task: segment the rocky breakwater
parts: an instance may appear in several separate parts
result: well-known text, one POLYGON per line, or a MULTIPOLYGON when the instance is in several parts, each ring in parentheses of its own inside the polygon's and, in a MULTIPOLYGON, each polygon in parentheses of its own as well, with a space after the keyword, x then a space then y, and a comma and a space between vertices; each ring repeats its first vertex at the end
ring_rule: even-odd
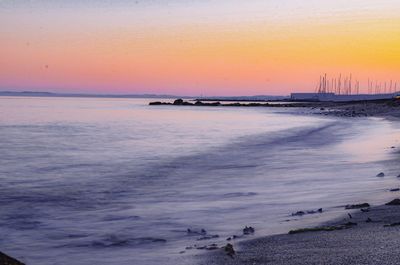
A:
POLYGON ((152 106, 163 105, 185 106, 212 106, 233 107, 311 107, 312 105, 305 103, 287 103, 277 104, 252 102, 248 103, 242 103, 238 102, 230 103, 222 103, 218 101, 214 102, 203 102, 199 100, 198 100, 194 102, 185 101, 182 99, 176 99, 173 103, 169 102, 163 102, 159 101, 151 102, 148 104, 152 106))

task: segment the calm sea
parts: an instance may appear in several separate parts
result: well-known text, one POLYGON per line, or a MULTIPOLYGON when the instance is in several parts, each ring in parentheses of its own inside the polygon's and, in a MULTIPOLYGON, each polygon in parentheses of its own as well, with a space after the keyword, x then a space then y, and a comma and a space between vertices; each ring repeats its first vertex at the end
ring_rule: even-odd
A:
POLYGON ((342 204, 361 202, 381 203, 394 194, 387 190, 398 187, 400 170, 395 147, 400 146, 400 128, 396 122, 375 118, 336 119, 313 115, 298 115, 296 109, 265 108, 148 106, 150 99, 54 98, 0 97, 0 250, 31 265, 72 264, 145 264, 190 264, 191 255, 206 252, 195 248, 215 243, 221 247, 229 236, 241 234, 245 225, 256 227, 256 236, 286 232, 290 229, 318 223, 343 213, 342 204), (323 207, 324 213, 292 218, 291 212, 313 210, 323 207), (203 236, 187 232, 188 228, 194 231, 206 230, 208 235, 220 236, 207 240, 198 240, 203 236), (380 172, 385 172, 385 178, 375 177, 380 172))

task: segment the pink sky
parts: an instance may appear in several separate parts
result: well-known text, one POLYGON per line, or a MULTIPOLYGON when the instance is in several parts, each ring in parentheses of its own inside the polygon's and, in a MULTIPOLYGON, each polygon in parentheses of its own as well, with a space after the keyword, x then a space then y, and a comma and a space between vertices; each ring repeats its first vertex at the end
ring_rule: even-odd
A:
POLYGON ((320 74, 338 75, 351 73, 366 87, 368 78, 382 82, 391 80, 400 82, 400 12, 400 2, 391 0, 318 1, 312 0, 306 2, 297 0, 269 1, 210 1, 139 1, 135 4, 130 1, 87 1, 83 4, 78 1, 50 1, 40 0, 16 4, 11 1, 0 2, 0 90, 19 90, 97 93, 147 93, 213 96, 218 95, 231 95, 288 94, 293 91, 313 91, 320 74))

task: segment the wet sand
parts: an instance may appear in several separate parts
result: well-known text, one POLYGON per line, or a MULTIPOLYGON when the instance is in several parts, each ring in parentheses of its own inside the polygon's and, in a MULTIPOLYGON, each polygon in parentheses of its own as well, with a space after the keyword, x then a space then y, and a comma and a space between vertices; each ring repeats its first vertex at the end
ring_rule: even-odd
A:
POLYGON ((246 264, 250 265, 259 264, 360 264, 400 264, 400 258, 398 246, 400 242, 399 231, 400 233, 400 206, 391 206, 385 205, 370 208, 368 212, 361 212, 359 209, 350 211, 351 217, 347 216, 323 225, 324 226, 336 226, 345 224, 349 222, 354 223, 341 230, 308 232, 293 234, 286 234, 261 238, 243 242, 238 245, 233 245, 237 250, 233 258, 229 257, 223 249, 213 252, 206 256, 198 256, 198 264, 205 265, 246 264))
POLYGON ((342 117, 367 117, 371 116, 392 117, 400 117, 400 100, 378 100, 376 101, 370 101, 339 103, 326 102, 314 103, 319 104, 310 108, 313 109, 318 113, 326 115, 332 115, 342 117))

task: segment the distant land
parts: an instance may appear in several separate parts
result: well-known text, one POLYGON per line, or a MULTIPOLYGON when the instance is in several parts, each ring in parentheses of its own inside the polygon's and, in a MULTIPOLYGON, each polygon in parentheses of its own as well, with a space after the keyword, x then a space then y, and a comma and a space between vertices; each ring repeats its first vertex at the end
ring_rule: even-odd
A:
MULTIPOLYGON (((75 97, 98 98, 178 98, 179 96, 170 95, 144 94, 96 94, 74 93, 64 93, 44 92, 24 91, 20 92, 10 91, 0 91, 0 96, 15 96, 38 97, 75 97)), ((188 96, 184 98, 189 98, 188 96)))
POLYGON ((0 91, 0 96, 19 97, 66 97, 101 98, 154 98, 175 99, 179 98, 192 99, 197 99, 207 101, 257 101, 278 100, 282 100, 289 98, 286 96, 274 96, 266 95, 244 96, 232 96, 210 97, 204 97, 182 96, 163 94, 99 94, 72 93, 37 92, 31 91, 14 92, 16 91, 0 91))

